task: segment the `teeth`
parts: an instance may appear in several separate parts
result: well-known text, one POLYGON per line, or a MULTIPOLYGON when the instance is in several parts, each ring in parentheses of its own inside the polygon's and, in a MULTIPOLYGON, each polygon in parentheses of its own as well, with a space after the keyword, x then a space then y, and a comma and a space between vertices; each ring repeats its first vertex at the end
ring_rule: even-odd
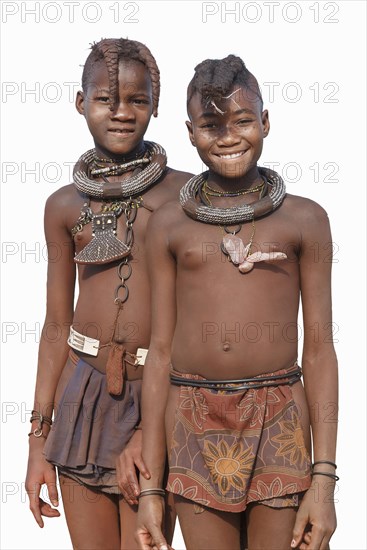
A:
POLYGON ((238 157, 243 155, 243 152, 238 152, 240 153, 230 154, 225 154, 217 155, 221 158, 225 159, 229 159, 238 158, 238 157))

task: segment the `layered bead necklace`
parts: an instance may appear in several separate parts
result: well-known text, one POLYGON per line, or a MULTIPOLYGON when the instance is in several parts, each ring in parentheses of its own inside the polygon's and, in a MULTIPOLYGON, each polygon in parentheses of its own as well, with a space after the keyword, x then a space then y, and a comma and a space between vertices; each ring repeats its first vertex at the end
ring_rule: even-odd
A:
POLYGON ((259 167, 259 172, 263 179, 262 183, 250 189, 242 189, 235 191, 220 191, 209 186, 207 182, 208 172, 205 172, 190 179, 180 191, 180 203, 186 214, 196 220, 203 222, 220 226, 225 234, 221 243, 221 250, 238 268, 241 273, 246 273, 252 270, 256 262, 267 260, 279 260, 288 258, 285 254, 280 252, 271 252, 267 253, 257 252, 251 254, 251 249, 255 233, 255 219, 276 209, 282 202, 286 193, 285 185, 281 177, 275 172, 269 169, 259 167), (233 197, 245 195, 256 192, 260 193, 257 202, 227 208, 213 207, 210 197, 233 197), (241 231, 243 223, 251 220, 252 230, 247 246, 237 234, 241 231), (234 230, 230 230, 228 226, 236 226, 234 230))
POLYGON ((87 224, 92 223, 92 239, 74 258, 75 263, 96 265, 107 264, 118 260, 117 273, 119 280, 114 292, 114 303, 117 308, 110 339, 107 343, 101 344, 100 348, 108 346, 110 349, 106 365, 109 392, 117 396, 122 392, 124 364, 127 352, 123 344, 118 342, 117 333, 119 316, 129 296, 128 280, 132 273, 131 253, 134 241, 133 226, 140 206, 151 210, 145 203, 141 194, 152 186, 164 173, 167 161, 165 150, 159 145, 153 142, 144 142, 140 151, 136 153, 136 158, 119 163, 111 159, 105 159, 97 157, 95 149, 91 149, 82 155, 75 166, 73 174, 75 187, 89 199, 83 205, 79 218, 71 231, 73 238, 87 224), (117 218, 124 213, 126 229, 124 242, 117 237, 117 218), (107 177, 120 175, 132 170, 132 176, 117 182, 109 182, 107 177), (102 201, 100 213, 94 213, 90 206, 90 198, 102 201), (96 178, 104 180, 96 182, 96 178))
POLYGON ((104 200, 101 211, 97 214, 93 213, 89 205, 89 201, 84 204, 80 215, 72 231, 73 236, 88 223, 92 222, 92 240, 74 258, 74 262, 82 264, 104 264, 130 255, 133 243, 133 232, 132 225, 135 220, 138 208, 145 205, 141 196, 135 197, 149 188, 164 172, 167 160, 165 150, 159 145, 152 142, 144 142, 144 147, 140 152, 139 158, 120 164, 110 159, 100 159, 93 148, 80 157, 75 166, 73 174, 76 188, 89 198, 104 200), (126 219, 126 233, 124 242, 117 238, 117 219, 123 212, 126 219), (106 177, 120 175, 128 171, 133 171, 132 176, 119 182, 109 182, 106 177), (103 181, 96 181, 93 177, 102 179, 103 181))

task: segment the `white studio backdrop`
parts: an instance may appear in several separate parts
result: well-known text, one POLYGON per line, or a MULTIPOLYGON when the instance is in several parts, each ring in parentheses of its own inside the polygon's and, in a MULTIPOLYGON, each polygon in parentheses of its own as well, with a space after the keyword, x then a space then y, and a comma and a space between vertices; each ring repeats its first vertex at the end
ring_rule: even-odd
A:
MULTIPOLYGON (((334 252, 333 276, 335 343, 340 365, 340 410, 338 458, 340 480, 336 494, 339 525, 330 545, 335 550, 365 549, 365 479, 366 475, 365 376, 365 208, 365 25, 366 5, 364 1, 311 2, 307 1, 199 2, 39 1, 2 1, 1 5, 2 85, 1 151, 2 307, 1 433, 2 549, 71 549, 64 518, 46 520, 43 531, 38 528, 28 508, 24 487, 28 447, 29 412, 32 407, 39 336, 45 313, 46 256, 43 232, 43 211, 46 198, 59 187, 71 181, 71 167, 78 157, 93 144, 84 120, 74 109, 74 97, 79 86, 83 64, 89 52, 89 43, 108 37, 126 37, 146 43, 156 58, 161 71, 162 89, 158 120, 152 120, 146 137, 160 143, 166 148, 170 167, 198 173, 203 168, 194 148, 190 145, 184 123, 186 119, 186 89, 195 65, 207 58, 221 58, 231 53, 240 55, 259 81, 270 117, 271 131, 265 143, 261 164, 272 166, 283 175, 290 193, 306 196, 318 202, 328 211, 333 230, 334 252)), ((173 542, 176 550, 185 548, 178 528, 173 542)))

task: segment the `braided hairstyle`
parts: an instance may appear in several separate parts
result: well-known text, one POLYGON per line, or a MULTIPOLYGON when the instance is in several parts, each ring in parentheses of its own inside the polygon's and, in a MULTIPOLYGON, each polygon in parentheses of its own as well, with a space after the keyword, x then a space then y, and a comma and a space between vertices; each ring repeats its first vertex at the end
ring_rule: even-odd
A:
POLYGON ((154 57, 148 48, 140 42, 127 39, 120 38, 118 39, 102 39, 100 42, 91 44, 91 52, 88 57, 84 66, 82 77, 82 87, 85 92, 88 85, 88 81, 92 72, 95 63, 104 60, 107 66, 110 92, 110 110, 113 110, 118 98, 118 69, 120 60, 139 61, 145 65, 149 73, 152 84, 153 108, 153 115, 157 117, 160 89, 160 73, 154 57))
POLYGON ((229 55, 225 58, 220 60, 216 59, 206 59, 195 67, 195 74, 189 84, 187 94, 187 106, 195 93, 200 93, 202 97, 202 101, 205 105, 212 104, 219 100, 223 99, 235 85, 242 86, 254 96, 260 99, 262 107, 262 99, 259 87, 257 81, 247 68, 241 58, 234 55, 229 55))

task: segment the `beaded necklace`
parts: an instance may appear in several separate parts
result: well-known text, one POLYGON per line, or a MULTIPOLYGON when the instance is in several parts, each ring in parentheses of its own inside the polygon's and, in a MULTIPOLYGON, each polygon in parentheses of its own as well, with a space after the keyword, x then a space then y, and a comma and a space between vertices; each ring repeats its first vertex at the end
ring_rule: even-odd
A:
POLYGON ((250 205, 244 204, 228 208, 219 208, 199 203, 196 198, 203 186, 208 176, 208 171, 193 177, 184 185, 180 192, 180 203, 186 214, 195 219, 206 223, 220 225, 233 225, 254 219, 264 215, 276 209, 282 202, 286 194, 286 190, 283 179, 275 172, 267 168, 259 167, 260 174, 271 188, 269 193, 250 205))
MULTIPOLYGON (((120 182, 108 182, 108 185, 102 182, 98 182, 90 178, 92 169, 99 170, 93 166, 95 160, 95 149, 92 149, 83 154, 75 165, 73 173, 74 183, 77 189, 88 196, 101 199, 106 198, 117 198, 130 197, 142 193, 152 185, 163 173, 165 169, 167 161, 165 150, 158 144, 146 141, 144 143, 146 150, 143 157, 127 163, 113 166, 113 171, 122 173, 135 167, 138 169, 137 173, 134 171, 132 176, 120 182), (139 169, 141 164, 147 164, 143 170, 139 169)), ((93 175, 106 175, 102 173, 93 175)), ((107 168, 111 171, 111 166, 107 168)))
POLYGON ((136 158, 120 164, 113 160, 98 158, 94 149, 88 151, 80 157, 74 169, 74 184, 79 191, 88 197, 82 208, 80 215, 72 231, 73 238, 87 223, 92 223, 92 239, 74 258, 75 263, 96 265, 110 263, 118 260, 117 273, 119 280, 114 292, 114 301, 116 312, 109 342, 100 345, 100 349, 106 346, 110 348, 106 368, 109 392, 118 396, 123 390, 123 377, 127 352, 123 344, 119 343, 116 334, 120 314, 129 296, 129 289, 127 283, 132 274, 131 253, 134 241, 133 226, 140 206, 152 210, 145 204, 141 194, 160 178, 166 167, 167 158, 164 149, 158 144, 151 142, 144 142, 143 148, 136 158), (117 238, 117 219, 123 213, 126 221, 126 230, 124 242, 117 238), (109 182, 106 177, 119 175, 132 170, 132 176, 120 182, 109 182), (90 207, 90 198, 103 200, 99 214, 94 213, 90 207), (103 182, 97 181, 92 178, 101 178, 103 182))
POLYGON ((151 142, 144 142, 144 147, 140 153, 140 157, 120 165, 111 159, 101 159, 96 156, 95 148, 90 150, 80 157, 74 169, 74 182, 77 189, 89 197, 112 201, 110 206, 104 205, 98 214, 93 213, 88 202, 84 203, 81 213, 72 231, 73 236, 87 224, 92 222, 92 239, 74 258, 74 262, 82 264, 103 264, 123 258, 129 255, 133 244, 133 234, 132 225, 135 220, 138 208, 144 205, 142 197, 132 198, 147 189, 161 176, 166 166, 167 159, 164 149, 158 144, 151 142), (126 219, 126 230, 125 243, 117 238, 117 219, 123 212, 126 219), (109 182, 105 177, 117 175, 133 170, 132 176, 120 182, 109 182), (89 176, 102 178, 104 182, 94 180, 89 176), (110 166, 100 166, 104 163, 110 164, 110 166))
POLYGON ((259 172, 265 181, 254 188, 235 191, 219 191, 210 187, 207 182, 207 172, 191 178, 181 190, 180 195, 180 203, 186 214, 196 220, 206 223, 215 224, 219 226, 225 234, 221 242, 221 250, 238 269, 242 273, 246 273, 252 270, 255 263, 267 260, 280 260, 288 258, 285 254, 280 252, 265 253, 261 252, 250 253, 255 233, 255 219, 274 210, 282 203, 286 192, 283 180, 277 173, 271 170, 259 167, 259 172), (213 206, 209 196, 220 197, 232 197, 244 195, 255 192, 259 192, 259 200, 249 205, 245 204, 228 208, 219 208, 213 206), (253 228, 247 246, 237 234, 241 231, 243 223, 250 220, 253 228), (268 185, 273 187, 267 196, 268 185), (228 226, 236 226, 235 230, 230 230, 228 226), (201 199, 201 204, 196 200, 197 196, 201 199))

